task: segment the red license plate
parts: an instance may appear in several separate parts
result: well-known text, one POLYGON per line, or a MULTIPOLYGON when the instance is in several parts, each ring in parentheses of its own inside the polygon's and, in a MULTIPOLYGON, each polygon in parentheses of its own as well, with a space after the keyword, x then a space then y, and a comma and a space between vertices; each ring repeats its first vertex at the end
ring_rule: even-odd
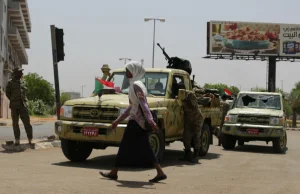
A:
POLYGON ((251 128, 247 130, 247 133, 250 134, 259 134, 259 129, 251 129, 251 128))
POLYGON ((84 128, 82 133, 83 133, 84 136, 98 136, 98 131, 99 133, 98 128, 90 128, 86 127, 88 128, 84 128))

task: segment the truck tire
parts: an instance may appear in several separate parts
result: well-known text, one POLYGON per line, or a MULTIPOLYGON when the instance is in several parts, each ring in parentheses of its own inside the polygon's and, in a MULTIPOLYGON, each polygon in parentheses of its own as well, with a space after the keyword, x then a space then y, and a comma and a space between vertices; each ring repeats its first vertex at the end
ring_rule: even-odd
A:
POLYGON ((208 152, 210 144, 210 138, 211 134, 210 133, 210 129, 208 125, 209 124, 204 123, 202 127, 201 136, 201 147, 199 152, 199 156, 206 156, 206 155, 208 152))
POLYGON ((286 131, 284 135, 285 136, 283 136, 279 138, 274 138, 272 142, 273 146, 273 149, 275 153, 285 153, 286 151, 287 140, 287 136, 286 131))
POLYGON ((165 142, 164 131, 160 129, 159 132, 160 133, 153 132, 149 133, 149 141, 152 148, 156 156, 159 161, 160 162, 164 161, 163 160, 165 149, 165 142))
POLYGON ((61 146, 63 153, 67 159, 68 159, 73 162, 82 162, 86 160, 90 155, 93 149, 92 147, 83 142, 72 141, 72 140, 61 139, 61 146))
POLYGON ((234 137, 230 135, 224 134, 223 132, 222 137, 222 147, 226 150, 230 150, 234 149, 234 148, 236 144, 236 139, 234 139, 234 137))

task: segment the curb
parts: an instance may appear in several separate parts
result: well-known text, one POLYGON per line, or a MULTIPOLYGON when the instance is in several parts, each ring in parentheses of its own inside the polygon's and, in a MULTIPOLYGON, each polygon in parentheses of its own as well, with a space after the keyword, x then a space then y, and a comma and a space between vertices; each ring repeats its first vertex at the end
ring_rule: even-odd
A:
POLYGON ((18 146, 12 145, 2 144, 2 148, 7 151, 17 152, 21 152, 26 150, 29 149, 39 150, 40 149, 47 149, 57 147, 61 147, 61 141, 59 140, 50 141, 48 140, 42 140, 42 141, 34 143, 33 145, 28 145, 30 144, 26 143, 25 144, 21 142, 22 143, 18 146), (44 141, 46 142, 41 142, 44 141))
POLYGON ((295 131, 300 131, 300 128, 286 128, 286 130, 295 131))

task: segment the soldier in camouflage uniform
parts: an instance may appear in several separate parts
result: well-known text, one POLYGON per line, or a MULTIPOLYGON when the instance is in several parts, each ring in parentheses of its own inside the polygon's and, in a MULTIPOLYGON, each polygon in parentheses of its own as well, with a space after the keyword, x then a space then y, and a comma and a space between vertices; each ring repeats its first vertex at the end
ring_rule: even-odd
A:
POLYGON ((221 105, 222 111, 222 115, 221 120, 220 129, 218 133, 218 146, 221 146, 222 143, 221 138, 222 138, 221 135, 223 133, 221 133, 224 122, 225 116, 226 116, 228 111, 229 111, 230 107, 229 103, 225 101, 229 98, 228 97, 225 93, 222 97, 221 105))
POLYGON ((195 93, 191 92, 187 92, 187 96, 185 100, 183 101, 184 115, 184 126, 183 141, 185 149, 185 153, 184 158, 181 158, 181 160, 187 160, 193 163, 197 163, 198 161, 199 152, 201 147, 201 132, 203 121, 203 117, 199 108, 198 105, 197 99, 195 93), (192 144, 194 148, 194 154, 192 154, 191 150, 192 144))
POLYGON ((19 145, 20 143, 20 134, 19 121, 19 117, 20 117, 24 125, 27 135, 29 142, 30 145, 33 137, 33 134, 32 127, 30 123, 30 119, 28 109, 28 101, 26 95, 26 89, 25 83, 22 78, 23 74, 23 69, 17 67, 13 71, 13 79, 9 80, 8 84, 6 88, 6 94, 10 102, 11 115, 12 117, 14 134, 15 138, 15 145, 19 145))

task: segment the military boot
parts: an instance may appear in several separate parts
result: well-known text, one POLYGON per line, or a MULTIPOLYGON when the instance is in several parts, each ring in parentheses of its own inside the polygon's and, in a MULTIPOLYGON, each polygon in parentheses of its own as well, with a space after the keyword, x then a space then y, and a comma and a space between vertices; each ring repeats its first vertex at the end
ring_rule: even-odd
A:
POLYGON ((193 158, 189 161, 193 163, 198 163, 199 157, 199 151, 201 150, 197 149, 194 149, 194 153, 193 158))
POLYGON ((179 158, 179 160, 184 161, 191 161, 193 157, 192 153, 190 149, 184 149, 185 153, 183 157, 179 158))
POLYGON ((16 139, 15 144, 15 146, 19 146, 20 144, 20 140, 18 139, 16 139))

